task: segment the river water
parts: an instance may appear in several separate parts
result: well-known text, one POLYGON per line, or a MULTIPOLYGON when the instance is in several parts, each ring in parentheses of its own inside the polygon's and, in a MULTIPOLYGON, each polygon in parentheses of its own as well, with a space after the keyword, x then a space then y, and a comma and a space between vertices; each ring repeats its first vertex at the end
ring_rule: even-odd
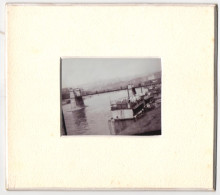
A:
MULTIPOLYGON (((110 131, 108 121, 111 117, 110 105, 110 101, 122 98, 127 98, 128 94, 127 95, 127 90, 122 90, 120 91, 112 92, 83 97, 85 107, 81 108, 74 108, 73 110, 71 104, 67 104, 62 106, 64 115, 65 123, 67 131, 67 135, 109 135, 110 131)), ((141 88, 136 88, 136 92, 139 93, 141 92, 141 88)))

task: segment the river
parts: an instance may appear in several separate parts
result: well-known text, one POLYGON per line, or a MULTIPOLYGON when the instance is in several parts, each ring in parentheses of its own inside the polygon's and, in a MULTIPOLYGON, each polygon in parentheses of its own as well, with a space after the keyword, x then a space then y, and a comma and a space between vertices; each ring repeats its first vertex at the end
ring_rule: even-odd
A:
MULTIPOLYGON (((110 92, 106 93, 83 97, 85 107, 76 109, 72 109, 70 104, 63 105, 62 107, 64 115, 65 123, 67 131, 67 135, 109 135, 110 131, 108 121, 111 117, 110 105, 110 101, 122 98, 127 98, 128 94, 127 95, 127 90, 122 90, 120 91, 110 92)), ((141 88, 136 88, 136 92, 139 93, 141 92, 141 88)))

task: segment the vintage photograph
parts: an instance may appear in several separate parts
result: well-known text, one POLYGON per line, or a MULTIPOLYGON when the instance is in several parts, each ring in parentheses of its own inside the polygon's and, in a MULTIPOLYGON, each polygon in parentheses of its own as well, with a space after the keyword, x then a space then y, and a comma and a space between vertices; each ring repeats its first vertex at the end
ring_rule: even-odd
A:
POLYGON ((62 136, 69 135, 137 135, 148 136, 161 135, 161 72, 161 58, 61 58, 61 124, 62 122, 61 133, 62 136))

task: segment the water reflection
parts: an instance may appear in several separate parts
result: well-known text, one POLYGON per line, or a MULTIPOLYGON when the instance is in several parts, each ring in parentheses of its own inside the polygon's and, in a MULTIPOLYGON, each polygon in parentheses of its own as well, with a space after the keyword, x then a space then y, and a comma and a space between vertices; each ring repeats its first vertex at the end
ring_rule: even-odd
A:
MULTIPOLYGON (((71 108, 71 104, 67 104, 62 106, 63 109, 65 122, 67 130, 67 135, 82 135, 80 134, 89 135, 107 135, 111 134, 109 126, 109 120, 111 117, 110 104, 110 100, 115 100, 115 99, 127 97, 127 90, 120 90, 122 91, 112 92, 83 97, 83 100, 85 105, 86 106, 82 107, 76 105, 71 108)), ((136 88, 137 92, 141 92, 141 88, 137 89, 136 88)), ((124 124, 124 128, 129 124, 124 124)), ((122 125, 119 129, 121 130, 123 129, 122 125)))
POLYGON ((77 129, 84 130, 82 129, 88 130, 88 126, 87 119, 86 115, 85 108, 83 108, 72 112, 72 115, 74 120, 73 120, 77 129))

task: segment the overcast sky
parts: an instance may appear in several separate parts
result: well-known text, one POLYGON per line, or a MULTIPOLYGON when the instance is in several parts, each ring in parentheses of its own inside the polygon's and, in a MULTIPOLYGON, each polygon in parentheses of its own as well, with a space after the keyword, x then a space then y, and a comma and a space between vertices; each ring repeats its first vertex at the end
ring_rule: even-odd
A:
POLYGON ((78 87, 83 84, 86 84, 99 81, 125 77, 138 75, 142 75, 146 74, 147 75, 156 72, 161 71, 161 58, 63 58, 62 61, 62 67, 61 65, 62 73, 62 88, 71 87, 78 87))

